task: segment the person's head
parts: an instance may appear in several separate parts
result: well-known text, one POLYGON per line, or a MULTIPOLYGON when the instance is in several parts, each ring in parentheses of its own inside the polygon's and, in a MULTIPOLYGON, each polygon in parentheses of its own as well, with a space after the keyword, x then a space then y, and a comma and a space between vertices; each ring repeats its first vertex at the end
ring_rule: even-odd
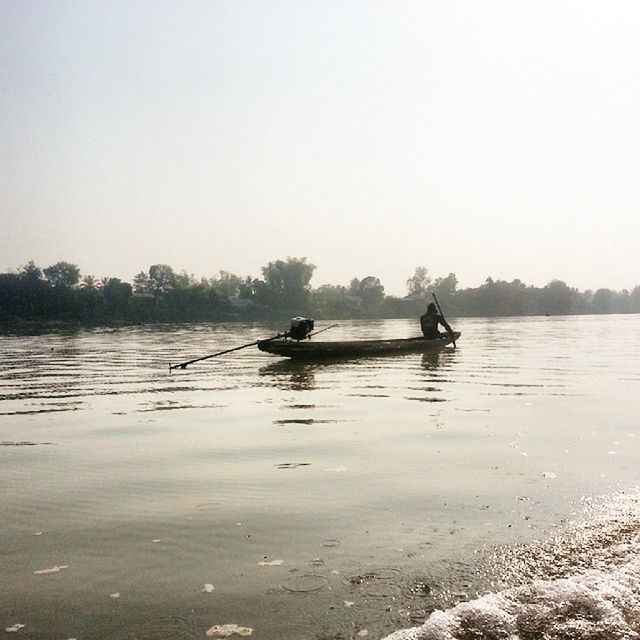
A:
POLYGON ((437 309, 435 304, 434 303, 430 303, 427 308, 427 313, 430 314, 437 314, 437 309))

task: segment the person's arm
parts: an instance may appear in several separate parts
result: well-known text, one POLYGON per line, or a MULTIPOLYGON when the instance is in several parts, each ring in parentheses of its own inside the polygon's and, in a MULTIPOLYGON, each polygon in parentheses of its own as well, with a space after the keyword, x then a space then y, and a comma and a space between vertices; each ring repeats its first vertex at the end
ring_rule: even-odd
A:
POLYGON ((423 314, 420 318, 420 325, 423 335, 426 335, 425 322, 425 315, 423 314))
POLYGON ((446 320, 443 316, 439 315, 438 318, 439 323, 445 328, 450 335, 453 335, 454 332, 446 320))

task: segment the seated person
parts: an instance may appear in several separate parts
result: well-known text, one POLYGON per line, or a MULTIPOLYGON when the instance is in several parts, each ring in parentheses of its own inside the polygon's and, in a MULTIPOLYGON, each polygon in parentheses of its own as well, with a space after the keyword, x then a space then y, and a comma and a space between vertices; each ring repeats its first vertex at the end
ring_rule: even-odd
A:
POLYGON ((445 319, 438 312, 435 303, 430 303, 425 314, 420 317, 420 322, 422 331, 425 338, 430 339, 438 338, 441 334, 438 330, 438 325, 440 324, 447 330, 448 334, 453 334, 453 331, 445 319))

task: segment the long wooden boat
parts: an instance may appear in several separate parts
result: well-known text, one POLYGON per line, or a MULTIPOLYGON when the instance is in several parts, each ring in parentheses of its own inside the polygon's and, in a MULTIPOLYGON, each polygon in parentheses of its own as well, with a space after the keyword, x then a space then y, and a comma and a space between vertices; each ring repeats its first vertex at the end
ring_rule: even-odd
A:
POLYGON ((299 341, 282 338, 260 341, 257 346, 262 351, 285 357, 297 359, 312 360, 327 358, 337 358, 360 357, 437 350, 457 340, 461 336, 459 331, 452 334, 443 334, 437 339, 427 339, 420 337, 404 339, 341 341, 333 342, 321 341, 315 342, 311 340, 299 341))

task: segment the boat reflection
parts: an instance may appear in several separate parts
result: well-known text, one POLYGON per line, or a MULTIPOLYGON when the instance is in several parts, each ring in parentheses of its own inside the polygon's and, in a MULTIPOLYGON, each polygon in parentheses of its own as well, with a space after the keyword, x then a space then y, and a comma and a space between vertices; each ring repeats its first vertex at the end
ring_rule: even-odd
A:
POLYGON ((432 372, 442 367, 446 368, 455 356, 452 351, 444 350, 426 352, 420 355, 416 354, 403 354, 391 360, 388 356, 374 356, 366 358, 346 358, 324 359, 313 362, 309 361, 290 359, 278 360, 260 368, 258 372, 265 386, 271 386, 282 389, 301 390, 315 389, 318 385, 316 374, 329 370, 333 373, 346 369, 353 370, 360 367, 371 368, 384 368, 385 364, 400 359, 409 368, 419 365, 423 370, 432 372))
POLYGON ((316 381, 314 372, 321 364, 296 361, 287 359, 288 360, 280 360, 262 367, 258 371, 261 378, 265 379, 266 386, 271 386, 282 389, 301 390, 310 390, 316 388, 316 381))

